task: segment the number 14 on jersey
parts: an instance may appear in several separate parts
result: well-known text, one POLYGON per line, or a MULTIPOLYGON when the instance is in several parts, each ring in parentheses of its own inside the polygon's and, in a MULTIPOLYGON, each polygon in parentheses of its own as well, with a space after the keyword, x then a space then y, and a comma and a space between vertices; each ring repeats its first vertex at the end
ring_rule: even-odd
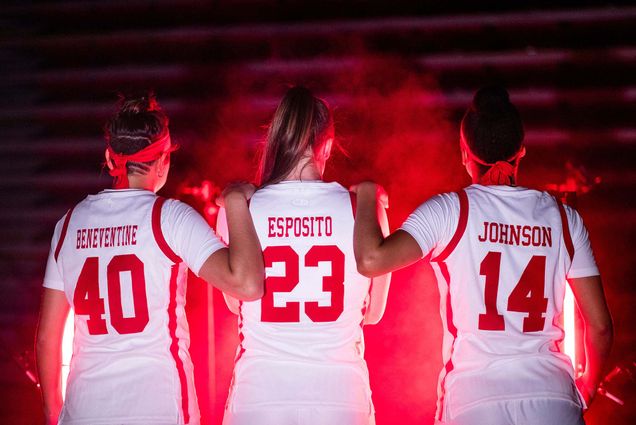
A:
MULTIPOLYGON (((545 320, 543 314, 547 311, 548 299, 544 297, 546 257, 535 255, 530 259, 517 283, 510 294, 507 301, 507 311, 527 313, 527 315, 523 320, 523 332, 536 332, 544 330, 545 320)), ((480 275, 485 276, 484 295, 485 308, 486 312, 479 315, 479 322, 478 326, 479 330, 498 331, 505 331, 505 325, 504 316, 497 310, 497 301, 499 289, 502 253, 490 251, 480 263, 480 275)))

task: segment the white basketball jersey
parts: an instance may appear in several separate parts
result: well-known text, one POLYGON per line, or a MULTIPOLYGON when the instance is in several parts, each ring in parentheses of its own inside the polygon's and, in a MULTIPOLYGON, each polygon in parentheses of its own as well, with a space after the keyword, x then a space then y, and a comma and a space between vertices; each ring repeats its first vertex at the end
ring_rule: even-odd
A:
POLYGON ((578 237, 583 224, 567 217, 575 214, 572 209, 567 211, 555 198, 544 192, 521 188, 473 185, 454 195, 441 195, 425 203, 401 227, 415 237, 426 255, 432 250, 431 263, 436 274, 441 296, 441 313, 444 326, 443 359, 445 365, 440 375, 438 390, 438 419, 446 420, 479 403, 493 400, 540 397, 562 399, 580 403, 573 381, 571 360, 559 350, 564 333, 560 321, 567 277, 580 277, 598 274, 589 246, 586 233, 573 244, 568 221, 576 221, 578 237), (575 246, 581 247, 578 257, 578 270, 572 270, 575 246), (438 232, 432 231, 437 219, 441 219, 438 232), (441 217, 446 214, 453 218, 447 221, 441 217), (449 238, 449 227, 454 231, 449 238))
MULTIPOLYGON (((240 341, 228 407, 238 409, 261 405, 331 405, 370 411, 371 405, 367 366, 363 358, 364 344, 362 325, 371 281, 358 273, 353 252, 353 231, 354 219, 351 194, 338 183, 289 181, 271 185, 257 191, 251 199, 250 209, 264 254, 266 273, 265 293, 261 300, 240 303, 239 327, 240 341)), ((219 219, 219 235, 225 226, 223 213, 219 219)))
POLYGON ((60 417, 60 424, 84 425, 111 424, 198 424, 200 420, 193 378, 193 366, 188 352, 189 332, 184 309, 188 265, 197 271, 208 256, 223 246, 200 216, 189 207, 177 201, 163 199, 146 190, 108 190, 95 195, 90 195, 71 210, 56 228, 44 284, 48 288, 63 290, 74 311, 74 344, 65 402, 60 417))

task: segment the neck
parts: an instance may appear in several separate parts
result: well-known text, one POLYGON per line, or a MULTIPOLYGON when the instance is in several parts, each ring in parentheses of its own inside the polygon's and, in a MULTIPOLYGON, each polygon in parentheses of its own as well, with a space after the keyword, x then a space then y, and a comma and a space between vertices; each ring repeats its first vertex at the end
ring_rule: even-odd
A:
POLYGON ((284 180, 322 180, 322 174, 313 160, 307 159, 306 161, 302 161, 298 163, 290 173, 286 176, 284 180))
MULTIPOLYGON (((476 177, 472 177, 472 183, 475 184, 479 184, 484 186, 493 185, 494 183, 483 181, 483 175, 481 175, 476 177)), ((516 186, 516 178, 517 177, 513 176, 510 179, 510 183, 505 185, 513 186, 516 186)))
POLYGON ((129 173, 128 177, 129 185, 128 189, 140 189, 155 192, 155 184, 156 182, 146 176, 130 175, 129 173))
POLYGON ((493 185, 501 185, 516 186, 517 182, 517 172, 518 170, 515 166, 514 172, 505 179, 501 181, 493 181, 492 176, 488 176, 488 173, 478 173, 476 172, 471 175, 473 184, 479 184, 484 186, 493 185))

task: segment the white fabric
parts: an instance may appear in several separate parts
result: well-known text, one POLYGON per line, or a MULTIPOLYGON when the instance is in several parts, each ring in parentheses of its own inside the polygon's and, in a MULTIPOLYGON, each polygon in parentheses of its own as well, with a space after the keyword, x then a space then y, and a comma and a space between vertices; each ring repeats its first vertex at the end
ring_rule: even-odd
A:
MULTIPOLYGON (((288 292, 272 290, 273 284, 268 280, 265 293, 273 293, 274 306, 281 308, 296 302, 298 307, 298 321, 274 322, 261 320, 263 300, 241 303, 239 325, 242 341, 237 351, 238 360, 236 364, 226 412, 226 421, 234 423, 233 415, 241 411, 287 407, 292 408, 317 406, 367 412, 367 416, 372 410, 367 367, 363 357, 364 349, 362 323, 370 281, 358 273, 353 252, 353 228, 354 220, 349 192, 338 183, 310 182, 283 182, 258 190, 251 200, 250 209, 262 247, 267 253, 268 247, 290 246, 297 255, 297 260, 292 256, 289 263, 277 261, 265 269, 268 277, 289 275, 294 261, 298 263, 299 281, 296 286, 292 281, 288 292), (321 308, 333 309, 332 291, 322 289, 329 285, 329 277, 337 272, 338 264, 322 256, 316 267, 308 265, 308 252, 318 246, 332 246, 343 254, 344 262, 339 266, 344 272, 343 310, 338 316, 322 322, 315 322, 307 313, 310 304, 316 301, 321 308), (321 217, 321 224, 317 224, 316 217, 321 217), (324 225, 328 220, 330 230, 324 225)), ((222 238, 227 234, 225 212, 221 210, 217 230, 222 238)))
POLYGON ((535 398, 531 399, 509 400, 494 401, 481 403, 463 412, 452 419, 445 422, 435 422, 440 425, 584 425, 581 406, 568 400, 564 400, 544 398, 535 398))
MULTIPOLYGON (((439 194, 423 204, 406 220, 401 229, 409 233, 421 246, 423 257, 431 252, 441 297, 441 314, 444 327, 443 356, 445 367, 440 374, 438 386, 438 417, 446 418, 462 410, 488 400, 507 398, 555 398, 580 403, 572 378, 573 373, 570 359, 560 352, 558 346, 564 335, 559 322, 562 311, 566 278, 599 275, 583 223, 576 211, 566 206, 568 221, 575 251, 574 260, 570 261, 563 237, 560 213, 555 199, 547 193, 518 187, 473 185, 465 189, 469 206, 467 227, 456 247, 443 263, 435 262, 436 257, 443 253, 458 227, 460 206, 458 194, 439 194), (547 305, 539 315, 545 320, 541 328, 524 331, 524 323, 530 314, 525 311, 508 311, 509 296, 517 286, 534 256, 533 265, 540 264, 541 257, 545 257, 544 293, 547 305), (495 282, 496 314, 503 315, 504 329, 490 329, 488 324, 480 325, 480 315, 486 315, 485 285, 488 274, 495 282), (486 256, 499 265, 499 279, 493 279, 493 266, 487 271, 486 256), (518 237, 513 239, 511 226, 520 231, 518 237)), ((522 296, 533 299, 541 295, 526 291, 522 296)), ((527 274, 523 282, 537 282, 527 274)))
POLYGON ((224 416, 223 425, 337 425, 375 425, 374 415, 366 411, 319 406, 307 407, 290 406, 292 407, 259 408, 254 410, 244 410, 224 416))
POLYGON ((199 424, 199 414, 194 387, 192 363, 188 352, 189 332, 184 309, 188 265, 198 271, 205 259, 224 246, 201 217, 189 206, 174 200, 166 200, 161 211, 161 229, 170 248, 184 260, 176 265, 161 250, 153 234, 151 214, 157 196, 147 190, 108 190, 89 196, 74 208, 58 259, 53 255, 59 239, 64 218, 56 225, 44 283, 45 287, 64 291, 71 306, 81 272, 85 268, 85 278, 94 283, 97 276, 98 294, 92 293, 88 300, 102 299, 104 312, 90 321, 105 323, 107 333, 89 331, 89 314, 74 314, 75 335, 65 403, 60 418, 60 424, 183 424, 181 381, 170 348, 173 342, 169 329, 170 316, 175 317, 178 355, 183 365, 187 387, 190 424, 199 424), (135 230, 134 234, 116 233, 115 246, 108 246, 106 232, 99 230, 89 244, 86 229, 112 229, 121 226, 135 230), (170 284, 173 267, 175 271, 174 309, 169 309, 171 298, 170 284), (112 312, 119 307, 122 312, 119 325, 114 324, 112 312), (97 275, 91 274, 88 257, 96 259, 97 275), (130 329, 124 322, 141 321, 142 329, 130 329), (123 266, 108 274, 109 266, 123 260, 123 266), (120 300, 110 298, 113 288, 121 290, 120 300), (133 274, 140 266, 143 271, 137 275, 137 286, 133 285, 133 274), (148 319, 144 327, 143 312, 147 307, 148 319))

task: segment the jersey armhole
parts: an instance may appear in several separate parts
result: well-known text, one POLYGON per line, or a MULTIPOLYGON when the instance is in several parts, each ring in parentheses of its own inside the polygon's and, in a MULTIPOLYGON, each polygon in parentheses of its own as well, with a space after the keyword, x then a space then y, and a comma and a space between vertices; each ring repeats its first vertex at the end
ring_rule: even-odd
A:
POLYGON ((574 255, 574 246, 572 240, 568 221, 566 212, 563 204, 561 200, 555 197, 556 202, 558 206, 560 214, 562 224, 563 236, 565 244, 570 260, 572 262, 574 255))
POLYGON ((353 192, 349 192, 350 199, 352 210, 352 212, 354 220, 355 220, 356 215, 357 201, 357 195, 353 192))
POLYGON ((55 261, 57 262, 59 255, 60 252, 65 239, 69 224, 72 213, 74 209, 74 207, 67 212, 63 225, 59 240, 58 240, 54 255, 55 261))
POLYGON ((469 207, 467 193, 463 189, 457 192, 459 199, 459 218, 456 230, 453 236, 444 250, 437 256, 430 261, 438 262, 442 262, 453 252, 463 235, 467 226, 469 207))
POLYGON ((161 250, 166 256, 170 260, 175 263, 180 263, 182 260, 170 247, 167 243, 163 234, 161 226, 161 215, 162 207, 166 200, 164 197, 157 197, 154 203, 152 211, 152 229, 155 240, 161 250))

